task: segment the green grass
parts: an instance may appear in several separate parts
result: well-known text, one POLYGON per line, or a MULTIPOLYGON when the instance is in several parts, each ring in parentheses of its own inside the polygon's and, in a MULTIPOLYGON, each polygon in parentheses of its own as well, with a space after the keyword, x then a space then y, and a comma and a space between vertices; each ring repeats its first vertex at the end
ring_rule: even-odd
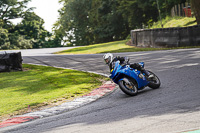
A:
POLYGON ((90 45, 82 47, 80 47, 76 48, 63 51, 55 53, 58 54, 89 54, 104 53, 107 51, 114 50, 114 51, 119 49, 130 48, 131 48, 131 46, 125 45, 125 40, 121 41, 118 41, 106 43, 98 44, 90 45))
POLYGON ((106 43, 90 45, 88 46, 80 47, 76 48, 63 51, 54 53, 57 54, 89 54, 106 53, 112 53, 127 52, 131 52, 146 51, 159 50, 161 49, 153 48, 140 48, 132 46, 129 46, 125 44, 126 40, 121 40, 123 41, 118 41, 106 43))
POLYGON ((10 72, 0 73, 0 96, 1 100, 0 101, 0 118, 6 115, 19 114, 21 110, 23 113, 27 111, 28 106, 32 107, 41 106, 47 105, 53 102, 56 102, 63 99, 68 99, 76 97, 87 93, 96 88, 102 84, 102 80, 106 80, 108 78, 94 74, 83 72, 72 70, 55 68, 51 67, 41 66, 30 65, 24 64, 23 67, 26 71, 10 72))
POLYGON ((186 47, 170 48, 149 48, 139 47, 129 46, 125 44, 126 40, 122 40, 124 41, 118 41, 106 43, 90 45, 88 46, 80 47, 72 49, 59 52, 55 53, 56 54, 90 54, 107 53, 114 53, 127 52, 131 52, 148 51, 165 50, 175 49, 192 48, 200 48, 199 46, 190 47, 186 47))
MULTIPOLYGON (((196 18, 194 17, 167 17, 164 19, 162 19, 163 26, 164 28, 177 27, 185 27, 190 26, 197 25, 196 18)), ((158 28, 162 28, 161 25, 160 21, 157 22, 152 25, 151 29, 158 28)))

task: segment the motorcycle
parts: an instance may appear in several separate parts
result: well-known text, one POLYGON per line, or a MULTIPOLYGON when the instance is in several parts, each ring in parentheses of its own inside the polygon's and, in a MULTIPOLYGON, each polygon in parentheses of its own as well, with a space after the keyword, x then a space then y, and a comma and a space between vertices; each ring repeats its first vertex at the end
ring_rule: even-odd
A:
MULTIPOLYGON (((114 69, 111 70, 111 74, 110 77, 113 81, 114 82, 119 85, 120 89, 126 94, 132 96, 133 96, 137 95, 138 91, 143 89, 148 86, 149 87, 153 89, 155 89, 159 88, 161 83, 159 78, 152 72, 147 70, 146 71, 152 75, 153 75, 153 77, 149 79, 147 77, 145 74, 138 70, 130 67, 130 64, 128 64, 120 65, 120 62, 116 60, 114 69)), ((144 62, 139 62, 139 64, 143 69, 144 67, 144 62)))

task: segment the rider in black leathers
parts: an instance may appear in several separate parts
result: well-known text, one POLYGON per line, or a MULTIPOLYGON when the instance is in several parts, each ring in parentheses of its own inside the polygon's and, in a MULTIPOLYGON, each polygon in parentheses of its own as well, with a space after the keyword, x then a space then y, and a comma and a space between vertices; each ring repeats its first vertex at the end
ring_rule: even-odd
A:
POLYGON ((144 74, 148 77, 146 78, 151 78, 154 76, 152 75, 148 72, 142 67, 137 63, 135 63, 131 64, 129 63, 129 60, 131 60, 127 57, 121 57, 119 56, 113 57, 113 55, 109 53, 108 53, 103 56, 103 57, 106 63, 106 65, 107 63, 110 69, 110 71, 111 73, 114 68, 115 64, 115 62, 119 60, 120 61, 120 65, 123 65, 130 64, 131 68, 136 69, 144 73, 146 73, 144 74))

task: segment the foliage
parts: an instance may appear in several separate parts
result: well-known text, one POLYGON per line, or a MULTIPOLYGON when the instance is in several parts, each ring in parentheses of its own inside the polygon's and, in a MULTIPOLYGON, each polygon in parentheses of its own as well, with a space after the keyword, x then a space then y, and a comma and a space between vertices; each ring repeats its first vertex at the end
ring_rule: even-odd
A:
POLYGON ((23 15, 23 19, 21 23, 17 25, 16 26, 14 30, 18 32, 20 34, 24 36, 25 36, 26 39, 31 39, 35 40, 33 42, 33 48, 39 48, 43 47, 45 40, 46 42, 45 38, 47 37, 49 37, 52 35, 47 31, 45 30, 43 26, 44 22, 44 20, 42 19, 37 15, 33 12, 27 12, 23 15))
POLYGON ((156 5, 156 1, 154 0, 144 1, 146 0, 119 0, 120 6, 119 5, 119 10, 122 12, 124 17, 128 22, 130 29, 134 29, 143 28, 143 25, 147 25, 153 23, 151 22, 157 21, 158 13, 156 5))
POLYGON ((64 6, 60 12, 60 17, 59 21, 55 24, 55 32, 62 40, 65 36, 70 43, 71 44, 82 45, 86 45, 103 42, 107 42, 109 41, 122 39, 126 37, 129 32, 129 29, 127 29, 127 24, 125 20, 123 19, 122 14, 118 11, 117 7, 119 3, 115 0, 106 0, 108 1, 100 0, 96 0, 92 1, 88 0, 62 0, 63 3, 64 1, 64 6))
MULTIPOLYGON (((91 0, 59 0, 65 6, 59 11, 60 15, 59 19, 55 25, 55 29, 54 30, 55 34, 59 39, 69 43, 71 45, 75 44, 76 45, 88 45, 96 43, 100 43, 125 39, 129 35, 131 30, 144 27, 144 25, 152 26, 153 23, 158 21, 158 9, 156 0, 91 0)), ((185 2, 187 0, 157 0, 160 7, 161 15, 164 17, 168 15, 172 7, 177 4, 185 2)))
POLYGON ((7 30, 0 27, 0 49, 4 49, 9 48, 10 44, 8 36, 8 31, 7 30))
MULTIPOLYGON (((12 25, 10 21, 12 19, 21 18, 21 17, 26 11, 23 11, 27 8, 26 4, 30 1, 32 0, 19 0, 21 1, 17 0, 1 0, 0 3, 0 18, 1 24, 3 21, 3 28, 6 28, 7 29, 12 27, 12 25)), ((31 8, 27 10, 28 11, 32 10, 32 8, 31 8)))
MULTIPOLYGON (((125 38, 129 32, 129 29, 127 29, 127 24, 123 17, 121 12, 119 12, 117 8, 119 4, 117 0, 112 0, 104 1, 102 0, 97 9, 94 13, 88 14, 91 16, 96 14, 99 17, 97 18, 92 18, 89 20, 95 24, 95 25, 92 26, 94 30, 95 40, 93 40, 97 43, 106 42, 116 40, 120 40, 125 38)), ((95 8, 94 6, 93 8, 95 8)))
POLYGON ((36 48, 49 47, 53 47, 60 46, 61 42, 56 40, 59 40, 56 38, 52 40, 52 34, 45 30, 43 26, 44 22, 45 21, 33 12, 33 8, 27 8, 27 3, 31 0, 1 0, 0 3, 0 41, 1 39, 0 45, 0 49, 19 49, 36 48), (22 22, 16 25, 12 24, 11 19, 22 18, 22 22))
POLYGON ((13 33, 9 35, 10 44, 11 44, 9 48, 6 49, 29 49, 33 47, 33 39, 25 39, 25 36, 14 34, 16 33, 13 33))
POLYGON ((7 30, 2 28, 0 28, 0 49, 25 49, 32 48, 32 40, 26 39, 25 38, 25 37, 15 33, 9 34, 7 30))
MULTIPOLYGON (((30 48, 55 47, 67 45, 88 45, 100 43, 113 41, 124 40, 129 35, 131 30, 144 28, 145 27, 151 27, 154 23, 158 21, 160 11, 162 18, 169 16, 170 11, 173 6, 183 3, 190 0, 59 0, 63 7, 59 11, 60 16, 58 20, 54 25, 53 33, 50 33, 43 28, 44 20, 42 19, 33 12, 33 8, 27 9, 27 3, 31 0, 0 0, 0 15, 1 39, 6 38, 0 44, 1 49, 20 48, 30 48), (9 21, 16 18, 22 18, 23 20, 20 24, 14 25, 9 21), (17 41, 11 41, 15 39, 17 40, 20 39, 30 43, 26 46, 22 46, 17 43, 17 41), (158 5, 160 9, 158 12, 158 5)), ((199 4, 200 4, 198 0, 191 0, 191 3, 198 23, 200 23, 199 17, 199 4)))

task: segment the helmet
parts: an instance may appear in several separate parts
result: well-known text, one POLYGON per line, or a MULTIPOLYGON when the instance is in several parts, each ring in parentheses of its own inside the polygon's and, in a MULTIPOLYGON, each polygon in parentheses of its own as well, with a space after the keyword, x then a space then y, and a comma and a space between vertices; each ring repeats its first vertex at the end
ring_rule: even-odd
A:
POLYGON ((106 64, 110 64, 112 62, 113 58, 113 54, 109 53, 106 53, 103 57, 104 60, 106 64))

